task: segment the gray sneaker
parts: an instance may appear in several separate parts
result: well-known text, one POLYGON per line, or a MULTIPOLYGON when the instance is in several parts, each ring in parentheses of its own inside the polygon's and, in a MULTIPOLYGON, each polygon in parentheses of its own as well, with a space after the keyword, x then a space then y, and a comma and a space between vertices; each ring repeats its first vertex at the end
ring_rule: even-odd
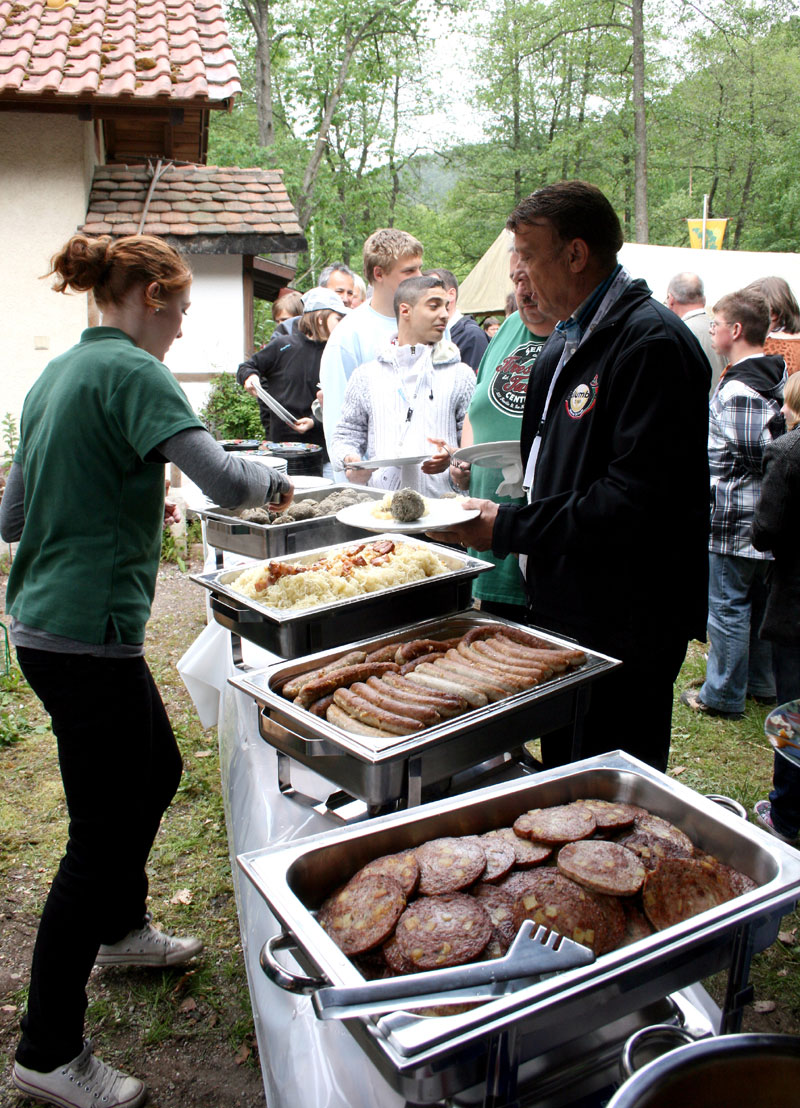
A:
POLYGON ((146 1100, 147 1090, 143 1082, 114 1069, 92 1055, 92 1043, 87 1041, 82 1052, 75 1059, 49 1072, 41 1072, 27 1068, 15 1061, 13 1069, 13 1084, 28 1096, 45 1103, 65 1108, 136 1108, 146 1100))
POLYGON ((110 945, 101 945, 95 963, 100 966, 124 965, 166 967, 182 964, 203 950, 203 943, 199 939, 173 937, 157 930, 150 923, 151 916, 148 912, 144 926, 131 932, 117 943, 110 945))

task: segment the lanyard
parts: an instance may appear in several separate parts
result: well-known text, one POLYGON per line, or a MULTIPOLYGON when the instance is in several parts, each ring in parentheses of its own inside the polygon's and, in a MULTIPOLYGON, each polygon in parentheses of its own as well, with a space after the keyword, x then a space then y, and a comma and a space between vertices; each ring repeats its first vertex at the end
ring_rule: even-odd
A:
MULTIPOLYGON (((411 424, 420 391, 426 385, 428 378, 427 366, 420 367, 415 388, 410 403, 402 386, 402 378, 397 387, 397 391, 402 403, 407 409, 399 440, 398 447, 402 446, 405 440, 411 424)), ((400 366, 396 363, 399 376, 401 373, 400 366)), ((431 386, 431 399, 433 398, 432 385, 431 386)))

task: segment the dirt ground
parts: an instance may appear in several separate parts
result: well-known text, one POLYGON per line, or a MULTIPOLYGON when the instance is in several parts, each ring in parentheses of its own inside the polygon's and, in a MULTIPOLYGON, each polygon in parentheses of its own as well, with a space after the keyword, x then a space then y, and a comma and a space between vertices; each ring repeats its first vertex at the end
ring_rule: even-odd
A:
MULTIPOLYGON (((265 1102, 241 954, 219 793, 214 733, 202 733, 193 718, 193 708, 173 665, 203 625, 203 592, 173 565, 162 569, 152 619, 148 629, 148 653, 187 765, 181 794, 176 798, 173 833, 189 843, 199 838, 197 824, 212 826, 214 841, 203 840, 216 872, 200 877, 210 892, 204 901, 192 882, 193 861, 185 859, 178 883, 189 888, 192 906, 174 905, 151 877, 151 900, 157 918, 184 932, 178 912, 186 918, 185 933, 200 933, 207 945, 196 966, 168 971, 95 969, 90 980, 87 1033, 95 1039, 99 1057, 145 1080, 150 1090, 149 1108, 264 1108, 265 1102), (159 652, 166 656, 161 673, 153 663, 159 652)), ((9 783, 21 786, 16 815, 0 804, 0 1108, 26 1108, 34 1103, 14 1092, 10 1073, 40 908, 65 837, 65 821, 52 736, 46 733, 46 718, 34 717, 38 729, 11 747, 0 747, 0 775, 9 805, 9 783), (36 812, 22 810, 26 783, 38 797, 50 797, 51 811, 37 799, 36 812)), ((5 579, 0 576, 0 602, 4 601, 5 579)))

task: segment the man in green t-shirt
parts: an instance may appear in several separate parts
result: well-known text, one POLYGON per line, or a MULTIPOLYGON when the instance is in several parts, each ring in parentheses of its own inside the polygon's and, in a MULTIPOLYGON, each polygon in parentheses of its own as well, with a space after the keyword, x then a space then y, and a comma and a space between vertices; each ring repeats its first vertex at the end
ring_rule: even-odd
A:
MULTIPOLYGON (((510 277, 514 285, 518 310, 508 317, 488 346, 479 366, 476 386, 462 433, 461 446, 499 441, 519 440, 529 377, 539 355, 556 322, 542 313, 524 271, 519 267, 516 252, 509 255, 510 277)), ((516 555, 500 559, 490 553, 470 550, 470 554, 495 563, 495 571, 477 576, 473 586, 473 596, 480 601, 481 610, 521 621, 525 619, 525 593, 516 555)), ((477 466, 461 468, 451 467, 450 473, 454 484, 469 491, 472 497, 495 500, 499 503, 524 504, 524 497, 497 496, 496 490, 503 480, 502 470, 477 466)))

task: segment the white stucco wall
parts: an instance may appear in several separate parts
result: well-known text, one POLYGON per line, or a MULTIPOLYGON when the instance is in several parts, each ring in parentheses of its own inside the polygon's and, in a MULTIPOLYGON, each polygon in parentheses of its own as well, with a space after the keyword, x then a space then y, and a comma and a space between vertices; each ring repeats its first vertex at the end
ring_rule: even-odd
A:
POLYGON ((25 394, 50 358, 76 341, 87 322, 87 298, 83 295, 57 295, 51 290, 50 281, 39 279, 47 271, 50 258, 84 220, 94 161, 93 125, 68 115, 0 112, 0 241, 3 245, 4 264, 0 269, 0 308, 3 320, 0 339, 0 418, 10 411, 18 422, 25 394))
MULTIPOLYGON (((215 374, 225 371, 235 372, 244 357, 244 318, 242 260, 240 255, 190 255, 189 259, 194 275, 191 294, 191 305, 186 317, 181 338, 175 341, 166 358, 166 363, 175 374, 209 372, 215 374)), ((196 412, 203 405, 208 391, 207 383, 180 381, 196 412)))

